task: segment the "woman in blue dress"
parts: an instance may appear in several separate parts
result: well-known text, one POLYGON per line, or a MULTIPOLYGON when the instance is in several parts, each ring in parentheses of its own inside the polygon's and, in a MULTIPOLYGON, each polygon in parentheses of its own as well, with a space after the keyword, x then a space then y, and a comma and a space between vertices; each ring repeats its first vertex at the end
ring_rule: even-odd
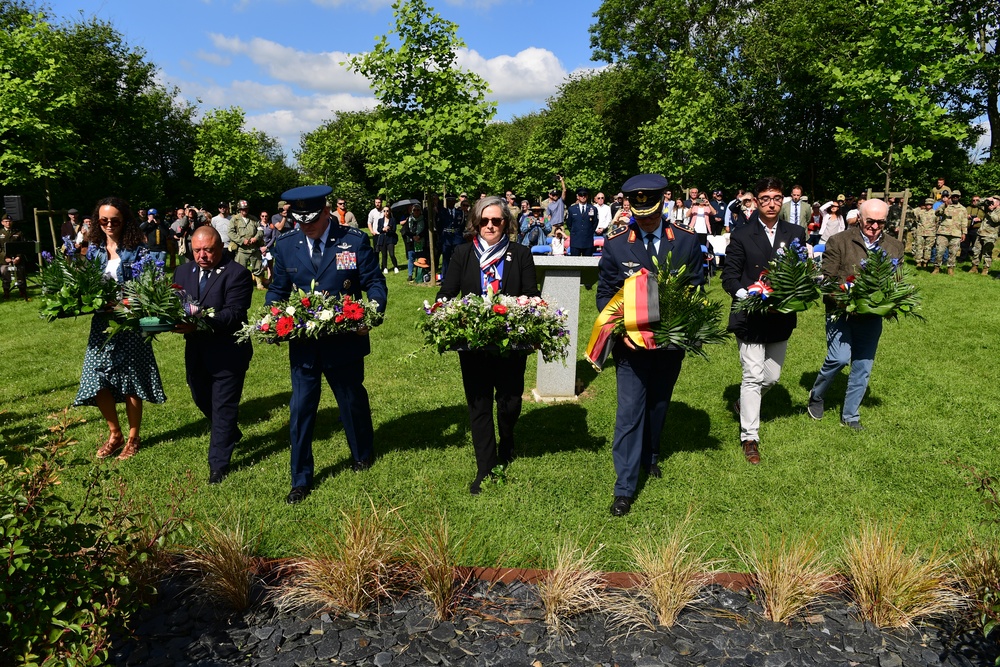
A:
MULTIPOLYGON (((120 449, 118 460, 125 460, 135 455, 139 448, 143 401, 163 403, 166 399, 151 345, 137 332, 123 331, 110 338, 105 333, 112 315, 108 312, 98 312, 93 317, 79 389, 74 406, 97 406, 108 425, 109 437, 97 450, 97 459, 107 458, 120 449), (117 412, 117 403, 124 403, 129 430, 127 439, 122 431, 117 412)), ((131 278, 131 268, 145 239, 126 200, 116 197, 108 197, 97 202, 90 232, 88 259, 100 262, 106 275, 120 283, 131 278)))

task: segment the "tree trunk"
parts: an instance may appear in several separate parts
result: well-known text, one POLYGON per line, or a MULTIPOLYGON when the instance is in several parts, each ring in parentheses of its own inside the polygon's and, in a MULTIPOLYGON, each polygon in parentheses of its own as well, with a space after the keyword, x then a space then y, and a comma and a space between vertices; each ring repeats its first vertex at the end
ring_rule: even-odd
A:
MULTIPOLYGON (((436 222, 437 212, 436 208, 432 209, 427 205, 424 209, 428 212, 427 227, 428 246, 431 282, 429 286, 434 287, 437 281, 436 266, 436 258, 434 236, 434 227, 436 222)), ((425 204, 429 204, 429 197, 424 192, 425 204)))

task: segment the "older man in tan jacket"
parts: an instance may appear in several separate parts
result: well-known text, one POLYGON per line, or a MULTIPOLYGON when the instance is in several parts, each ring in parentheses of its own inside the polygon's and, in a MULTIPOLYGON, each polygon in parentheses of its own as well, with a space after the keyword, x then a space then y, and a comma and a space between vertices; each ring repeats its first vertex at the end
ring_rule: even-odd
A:
MULTIPOLYGON (((828 302, 827 332, 828 352, 810 393, 808 412, 813 419, 822 419, 824 411, 824 396, 843 367, 850 364, 850 371, 842 411, 841 423, 855 430, 862 430, 859 412, 860 405, 866 391, 883 325, 882 316, 839 312, 828 302)), ((828 240, 822 263, 824 275, 839 281, 858 272, 870 249, 879 248, 891 258, 902 260, 904 253, 904 245, 884 232, 889 207, 884 201, 872 199, 864 201, 859 208, 861 223, 833 236, 828 240)))

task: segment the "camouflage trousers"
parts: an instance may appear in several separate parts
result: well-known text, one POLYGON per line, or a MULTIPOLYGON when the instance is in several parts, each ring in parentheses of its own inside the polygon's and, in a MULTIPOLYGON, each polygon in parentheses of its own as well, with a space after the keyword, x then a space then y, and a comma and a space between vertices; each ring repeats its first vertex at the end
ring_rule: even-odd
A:
POLYGON ((930 262, 931 252, 934 245, 935 236, 931 236, 913 235, 913 257, 916 262, 930 262))
POLYGON ((948 250, 947 268, 954 268, 960 251, 961 237, 948 235, 937 235, 935 266, 941 266, 945 250, 948 250))
POLYGON ((259 277, 265 274, 263 267, 262 256, 261 252, 259 248, 248 249, 238 248, 235 257, 235 261, 249 270, 255 276, 259 277))
POLYGON ((992 262, 992 258, 994 247, 997 237, 995 236, 978 236, 971 252, 971 260, 973 267, 978 267, 980 263, 980 257, 982 254, 982 265, 984 269, 990 269, 992 262))

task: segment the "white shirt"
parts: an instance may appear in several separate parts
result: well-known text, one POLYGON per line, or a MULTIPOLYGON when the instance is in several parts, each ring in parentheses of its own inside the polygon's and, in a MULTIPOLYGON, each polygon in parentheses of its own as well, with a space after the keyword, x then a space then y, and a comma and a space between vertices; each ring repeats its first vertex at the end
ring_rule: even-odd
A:
POLYGON ((382 218, 382 211, 378 208, 374 208, 369 211, 367 218, 367 224, 370 231, 376 235, 381 231, 378 227, 379 220, 382 218))
POLYGON ((597 228, 597 232, 600 232, 606 229, 610 224, 612 220, 611 206, 606 204, 596 205, 598 213, 599 220, 597 228))
POLYGON ((211 225, 219 232, 224 246, 229 243, 228 231, 230 222, 230 219, 220 214, 212 218, 211 225))
POLYGON ((769 241, 769 245, 773 248, 774 244, 777 226, 777 222, 770 228, 761 220, 760 223, 765 232, 767 236, 769 241))
MULTIPOLYGON (((318 239, 314 240, 307 236, 305 238, 311 258, 314 244, 318 241, 320 243, 321 255, 326 243, 326 242, 330 232, 330 224, 327 227, 318 239)), ((333 216, 330 217, 331 224, 334 224, 333 216)))

